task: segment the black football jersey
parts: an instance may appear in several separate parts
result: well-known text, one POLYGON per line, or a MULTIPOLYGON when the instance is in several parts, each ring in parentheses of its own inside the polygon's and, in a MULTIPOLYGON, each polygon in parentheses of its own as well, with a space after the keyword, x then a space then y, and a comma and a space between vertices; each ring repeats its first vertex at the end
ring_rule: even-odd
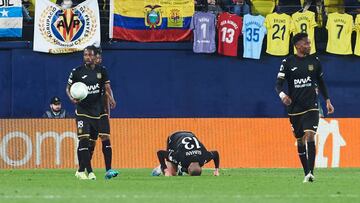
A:
POLYGON ((88 94, 86 98, 76 105, 76 115, 82 116, 87 116, 91 117, 98 118, 103 111, 103 99, 102 94, 105 88, 105 84, 110 82, 108 76, 107 72, 105 68, 101 66, 97 66, 93 69, 87 68, 83 65, 73 69, 69 76, 68 83, 70 86, 77 82, 82 82, 87 85, 88 89, 88 94))
POLYGON ((295 55, 292 55, 282 61, 279 72, 277 78, 282 79, 286 81, 288 85, 288 94, 292 101, 291 105, 288 106, 288 113, 290 116, 305 113, 305 112, 314 110, 314 111, 318 110, 318 95, 316 91, 317 82, 323 75, 322 67, 317 56, 311 55, 304 57, 299 57, 295 55))
POLYGON ((169 160, 175 164, 179 165, 183 168, 187 168, 191 162, 199 162, 200 166, 203 166, 207 161, 211 160, 212 155, 207 150, 204 145, 200 142, 194 134, 190 132, 178 132, 173 134, 168 138, 167 149, 169 152, 169 160))

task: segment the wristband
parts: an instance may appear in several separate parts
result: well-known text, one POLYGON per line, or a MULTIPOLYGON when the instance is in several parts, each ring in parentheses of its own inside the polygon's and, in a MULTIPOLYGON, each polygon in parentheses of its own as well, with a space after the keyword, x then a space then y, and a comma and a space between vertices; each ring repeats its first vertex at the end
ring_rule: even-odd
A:
POLYGON ((285 98, 287 95, 283 92, 281 92, 280 91, 279 96, 281 99, 282 101, 284 97, 285 98))

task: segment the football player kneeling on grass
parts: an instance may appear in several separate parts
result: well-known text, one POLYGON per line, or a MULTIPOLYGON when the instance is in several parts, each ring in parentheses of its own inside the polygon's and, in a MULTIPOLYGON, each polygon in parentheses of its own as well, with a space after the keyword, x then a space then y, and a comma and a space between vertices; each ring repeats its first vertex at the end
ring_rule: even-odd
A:
POLYGON ((167 142, 167 150, 159 150, 157 154, 160 164, 161 165, 153 170, 152 175, 154 176, 158 176, 162 173, 166 176, 170 176, 181 175, 185 172, 191 176, 200 176, 202 172, 202 168, 204 165, 214 159, 215 167, 214 176, 219 176, 219 153, 216 151, 208 151, 203 144, 199 141, 195 135, 191 132, 180 131, 175 133, 168 137, 167 142))

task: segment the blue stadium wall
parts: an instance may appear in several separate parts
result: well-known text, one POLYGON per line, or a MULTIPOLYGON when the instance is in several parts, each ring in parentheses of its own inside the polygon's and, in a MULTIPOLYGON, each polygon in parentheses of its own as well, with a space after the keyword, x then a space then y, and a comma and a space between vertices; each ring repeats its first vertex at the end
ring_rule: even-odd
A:
MULTIPOLYGON (((193 54, 190 43, 178 44, 160 44, 118 43, 105 46, 103 59, 109 73, 114 94, 118 104, 117 108, 112 111, 112 117, 125 118, 192 117, 286 117, 286 112, 274 90, 274 84, 282 57, 262 56, 262 60, 254 60, 211 55, 193 54)), ((75 111, 74 107, 66 97, 65 89, 69 73, 73 68, 82 63, 82 53, 62 55, 53 55, 33 52, 29 43, 2 42, 0 46, 0 118, 31 118, 40 117, 49 105, 49 99, 56 95, 62 97, 64 108, 71 112, 75 111)), ((360 57, 350 56, 336 56, 323 53, 320 58, 324 67, 325 75, 331 97, 336 109, 335 117, 360 117, 360 57)))

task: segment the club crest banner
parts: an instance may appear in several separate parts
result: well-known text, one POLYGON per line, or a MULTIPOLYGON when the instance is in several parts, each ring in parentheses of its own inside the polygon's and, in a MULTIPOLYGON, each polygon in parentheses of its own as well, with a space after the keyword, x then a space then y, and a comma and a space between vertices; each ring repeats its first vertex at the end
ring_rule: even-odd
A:
POLYGON ((83 50, 87 45, 100 45, 101 38, 100 37, 100 25, 99 10, 97 0, 88 0, 71 9, 63 9, 59 6, 47 0, 37 0, 35 8, 34 43, 33 50, 36 51, 56 54, 65 53, 69 53, 83 50))
POLYGON ((191 36, 191 32, 190 27, 191 19, 194 13, 194 0, 110 0, 110 38, 132 41, 146 42, 177 41, 181 41, 190 40, 191 36))

